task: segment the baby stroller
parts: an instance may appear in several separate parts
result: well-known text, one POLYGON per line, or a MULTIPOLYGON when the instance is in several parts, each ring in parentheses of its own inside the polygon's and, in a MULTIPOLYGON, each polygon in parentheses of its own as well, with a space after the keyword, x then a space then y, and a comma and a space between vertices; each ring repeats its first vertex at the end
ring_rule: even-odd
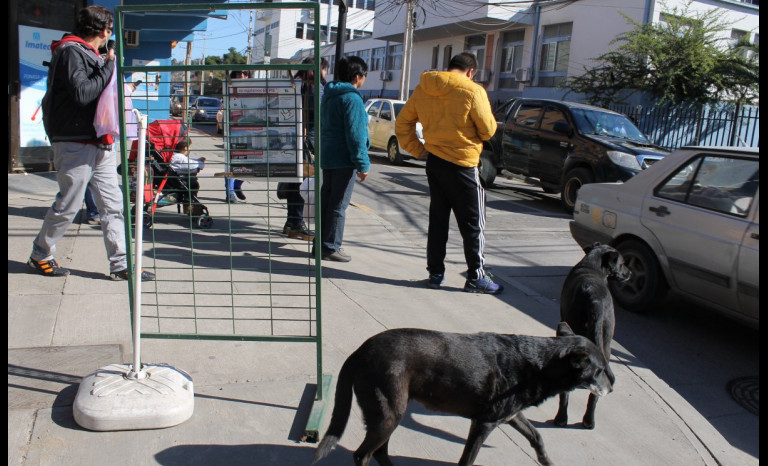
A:
MULTIPOLYGON (((153 217, 157 207, 176 205, 179 213, 183 212, 191 217, 193 224, 200 228, 209 228, 214 224, 208 210, 191 191, 186 175, 176 173, 169 164, 174 152, 176 145, 187 137, 187 127, 178 120, 156 120, 148 125, 146 138, 147 144, 145 155, 147 160, 143 201, 143 208, 146 214, 144 218, 144 226, 150 228, 153 223, 153 217)), ((134 141, 129 156, 129 162, 135 162, 138 154, 138 141, 134 141)), ((135 205, 139 202, 135 199, 137 190, 132 190, 131 201, 135 203, 131 213, 135 214, 135 205)))

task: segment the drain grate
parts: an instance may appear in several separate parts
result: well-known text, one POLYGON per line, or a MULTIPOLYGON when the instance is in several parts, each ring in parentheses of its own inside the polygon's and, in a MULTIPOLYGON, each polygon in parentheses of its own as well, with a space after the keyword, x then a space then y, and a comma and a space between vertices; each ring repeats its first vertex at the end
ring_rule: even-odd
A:
POLYGON ((728 382, 726 389, 731 396, 738 404, 759 417, 759 377, 741 377, 728 382))

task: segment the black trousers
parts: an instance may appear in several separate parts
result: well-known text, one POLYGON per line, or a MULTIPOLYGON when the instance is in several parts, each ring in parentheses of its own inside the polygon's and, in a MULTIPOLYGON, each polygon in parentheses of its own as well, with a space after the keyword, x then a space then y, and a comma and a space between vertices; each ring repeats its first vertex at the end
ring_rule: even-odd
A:
POLYGON ((483 253, 485 240, 483 234, 485 223, 485 191, 480 182, 477 167, 462 167, 444 160, 430 153, 427 160, 426 171, 430 192, 430 201, 427 255, 427 268, 430 274, 443 274, 445 270, 444 262, 448 237, 451 210, 453 212, 463 239, 464 253, 467 266, 467 276, 470 280, 484 277, 484 258, 483 253))

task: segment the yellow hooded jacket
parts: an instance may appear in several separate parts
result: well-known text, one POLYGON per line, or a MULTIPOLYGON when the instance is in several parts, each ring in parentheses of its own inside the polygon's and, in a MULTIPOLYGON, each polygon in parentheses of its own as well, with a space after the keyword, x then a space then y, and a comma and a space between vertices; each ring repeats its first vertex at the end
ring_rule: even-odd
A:
POLYGON ((413 155, 422 154, 425 150, 445 160, 462 167, 477 167, 482 149, 482 142, 490 139, 495 133, 497 126, 485 89, 463 74, 455 72, 428 71, 421 75, 420 83, 397 116, 395 132, 402 147, 413 155), (417 121, 421 122, 423 129, 424 145, 416 138, 415 125, 417 121))

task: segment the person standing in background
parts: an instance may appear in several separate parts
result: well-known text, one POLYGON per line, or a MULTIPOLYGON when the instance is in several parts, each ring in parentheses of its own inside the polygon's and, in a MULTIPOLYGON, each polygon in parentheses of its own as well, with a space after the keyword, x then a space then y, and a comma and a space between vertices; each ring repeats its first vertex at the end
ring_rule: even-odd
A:
POLYGON ((444 280, 446 249, 451 211, 455 215, 463 241, 467 272, 464 292, 498 294, 504 289, 493 281, 485 270, 484 246, 485 206, 485 191, 480 183, 478 165, 483 143, 494 135, 497 125, 485 89, 472 80, 478 65, 475 56, 465 52, 452 57, 447 71, 429 71, 422 74, 418 85, 396 118, 396 136, 405 150, 427 159, 426 171, 430 193, 430 202, 427 253, 428 287, 439 289, 444 280), (415 128, 416 122, 422 122, 424 145, 417 138, 415 128))
MULTIPOLYGON (((302 139, 305 143, 303 152, 305 165, 314 163, 314 152, 313 148, 315 140, 315 99, 314 70, 301 70, 293 77, 301 79, 302 116, 303 132, 302 139)), ((289 237, 312 241, 315 236, 315 232, 308 229, 303 216, 305 202, 300 192, 301 183, 287 183, 286 193, 287 209, 287 218, 282 232, 289 237)), ((319 94, 322 100, 324 86, 326 85, 325 76, 329 67, 329 63, 325 58, 321 58, 320 71, 321 72, 319 94)), ((301 62, 305 64, 314 64, 314 57, 307 57, 301 62)), ((305 172, 304 177, 309 175, 305 172)))
POLYGON ((364 99, 358 89, 365 83, 368 67, 364 60, 356 56, 339 59, 336 69, 337 79, 326 86, 321 104, 322 185, 321 190, 321 259, 348 263, 352 258, 343 252, 342 246, 345 222, 345 212, 350 202, 355 182, 355 175, 362 182, 367 178, 370 167, 368 152, 370 145, 367 126, 368 120, 364 105, 364 99))

